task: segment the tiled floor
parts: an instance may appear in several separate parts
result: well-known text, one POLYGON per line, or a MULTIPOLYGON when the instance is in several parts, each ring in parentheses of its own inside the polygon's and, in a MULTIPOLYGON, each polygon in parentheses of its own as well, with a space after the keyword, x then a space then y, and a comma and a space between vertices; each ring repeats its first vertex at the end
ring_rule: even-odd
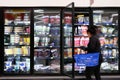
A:
MULTIPOLYGON (((0 79, 1 80, 74 80, 72 79, 0 79)), ((104 80, 120 80, 120 79, 112 78, 109 78, 105 79, 101 79, 104 80)), ((86 80, 84 79, 73 79, 76 80, 86 80)), ((95 79, 94 78, 94 80, 95 80, 95 79)))
MULTIPOLYGON (((0 77, 0 80, 72 80, 74 80, 70 78, 66 76, 52 76, 54 77, 48 76, 36 76, 32 77, 32 76, 27 77, 23 76, 17 77, 18 76, 12 77, 7 77, 9 76, 5 77, 0 77)), ((120 75, 116 76, 101 76, 102 78, 102 80, 120 80, 120 75)), ((78 79, 73 79, 76 80, 86 80, 82 78, 86 78, 82 76, 78 77, 80 76, 76 77, 78 79)))

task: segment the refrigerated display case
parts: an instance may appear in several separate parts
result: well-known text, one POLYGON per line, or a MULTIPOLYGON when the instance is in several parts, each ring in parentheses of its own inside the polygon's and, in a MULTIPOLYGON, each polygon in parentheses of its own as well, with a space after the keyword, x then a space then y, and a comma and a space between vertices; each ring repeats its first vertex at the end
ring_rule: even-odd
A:
POLYGON ((43 73, 47 74, 54 73, 60 73, 60 56, 61 58, 60 53, 60 33, 61 35, 60 30, 61 30, 60 21, 60 9, 45 9, 39 8, 41 9, 34 9, 34 73, 39 73, 37 74, 43 73))
POLYGON ((24 9, 18 9, 20 10, 14 9, 5 9, 4 12, 4 73, 16 74, 29 73, 30 71, 30 10, 24 9))
POLYGON ((119 38, 118 33, 119 30, 118 25, 118 17, 119 19, 118 14, 119 16, 118 11, 119 10, 111 10, 107 9, 107 10, 102 9, 104 10, 100 9, 101 10, 97 9, 95 10, 93 10, 93 25, 97 26, 99 39, 101 44, 101 52, 103 56, 103 60, 104 60, 102 64, 101 65, 101 73, 118 73, 119 69, 119 51, 118 36, 119 38))
MULTIPOLYGON (((98 35, 100 40, 101 46, 101 52, 103 55, 104 61, 101 66, 101 73, 107 73, 114 74, 114 72, 119 74, 120 71, 119 66, 119 56, 120 58, 119 51, 119 21, 120 23, 119 16, 120 14, 118 9, 114 10, 111 10, 107 8, 105 10, 101 8, 99 9, 81 8, 75 8, 75 12, 74 9, 74 3, 70 4, 64 8, 39 8, 28 8, 30 9, 22 8, 14 8, 16 9, 10 8, 5 8, 3 14, 4 12, 4 21, 2 25, 0 22, 0 25, 4 27, 4 28, 5 29, 1 28, 1 32, 4 31, 4 36, 0 35, 1 39, 4 38, 4 41, 0 40, 4 45, 4 46, 0 48, 4 48, 4 51, 0 51, 5 54, 1 57, 4 57, 4 62, 3 73, 16 74, 22 74, 37 75, 35 74, 42 75, 40 74, 48 75, 52 74, 52 75, 56 74, 65 75, 72 77, 72 80, 76 75, 80 75, 84 73, 85 67, 86 66, 77 66, 74 60, 74 55, 77 54, 83 54, 88 53, 80 49, 80 46, 87 46, 89 39, 87 35, 87 29, 93 25, 97 26, 98 28, 98 35), (93 9, 93 13, 89 13, 92 11, 93 9), (62 11, 60 10, 63 9, 62 11)), ((2 64, 2 59, 1 62, 2 64)))

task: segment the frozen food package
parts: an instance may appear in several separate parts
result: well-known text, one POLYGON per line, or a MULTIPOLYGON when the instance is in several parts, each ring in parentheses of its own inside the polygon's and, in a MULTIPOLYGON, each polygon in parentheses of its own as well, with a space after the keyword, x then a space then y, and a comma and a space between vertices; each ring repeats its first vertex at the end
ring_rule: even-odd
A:
POLYGON ((113 40, 113 45, 117 47, 118 45, 118 37, 114 37, 113 40))
POLYGON ((75 47, 81 46, 80 45, 80 37, 74 37, 74 41, 75 47))
POLYGON ((5 54, 8 55, 13 55, 14 54, 13 49, 9 48, 10 49, 5 49, 5 54))
POLYGON ((72 48, 67 49, 68 51, 68 57, 71 58, 72 58, 72 48))
POLYGON ((89 17, 84 17, 84 24, 89 25, 89 17))
POLYGON ((60 35, 60 29, 56 27, 50 29, 50 34, 53 35, 60 35))
POLYGON ((84 46, 84 42, 85 38, 83 37, 81 37, 80 42, 80 46, 84 46))
POLYGON ((112 34, 114 30, 114 28, 110 27, 108 29, 108 33, 112 34))
POLYGON ((29 21, 30 20, 29 15, 30 14, 25 13, 24 15, 24 19, 23 20, 25 21, 29 21))
POLYGON ((15 33, 22 33, 24 31, 23 27, 15 27, 14 30, 15 33))
POLYGON ((30 59, 28 58, 26 58, 26 69, 27 67, 26 71, 30 71, 30 59))
POLYGON ((78 35, 83 35, 82 32, 82 30, 81 26, 78 26, 78 35))
POLYGON ((21 61, 19 65, 20 65, 20 69, 21 71, 25 71, 26 64, 25 61, 21 61))
POLYGON ((88 26, 81 26, 82 30, 82 35, 87 36, 87 32, 88 26))
POLYGON ((113 39, 111 39, 113 38, 109 39, 109 43, 112 48, 113 46, 113 39))
POLYGON ((5 64, 6 69, 10 68, 12 65, 12 61, 6 61, 4 62, 5 64))
POLYGON ((50 34, 50 27, 47 26, 45 32, 45 34, 48 34, 46 35, 50 34))
POLYGON ((72 46, 72 41, 71 37, 66 37, 65 40, 65 46, 72 46))
POLYGON ((26 28, 26 32, 25 30, 26 33, 30 33, 30 27, 26 28))
POLYGON ((35 47, 38 46, 38 45, 40 38, 38 37, 34 37, 34 45, 35 47))
POLYGON ((4 36, 4 43, 8 43, 9 45, 10 41, 10 37, 11 36, 8 35, 4 36))
POLYGON ((105 44, 105 37, 101 37, 99 38, 101 46, 104 46, 105 44))
POLYGON ((110 44, 109 41, 109 39, 107 37, 105 40, 105 44, 110 44))
POLYGON ((107 62, 103 62, 101 65, 101 69, 106 70, 111 70, 111 67, 109 63, 107 62))
POLYGON ((106 34, 107 32, 107 28, 103 26, 101 30, 102 32, 102 33, 106 34))
POLYGON ((30 49, 26 46, 22 46, 21 49, 22 47, 22 52, 23 56, 27 56, 28 54, 28 49, 30 49))
POLYGON ((98 13, 94 13, 93 16, 93 20, 94 24, 97 24, 103 22, 101 21, 102 19, 102 15, 98 13))
POLYGON ((48 50, 41 49, 41 51, 37 51, 33 53, 35 54, 36 52, 36 56, 40 58, 45 58, 49 57, 50 53, 50 51, 48 50))
POLYGON ((58 49, 52 49, 51 51, 52 57, 59 57, 59 54, 58 49))
POLYGON ((68 57, 68 50, 66 49, 64 49, 64 58, 68 57))
POLYGON ((5 26, 5 33, 11 33, 13 29, 13 27, 11 26, 5 26))
POLYGON ((72 24, 72 17, 70 16, 65 16, 64 22, 66 23, 64 24, 72 24))
POLYGON ((102 23, 109 23, 110 22, 110 18, 107 16, 102 16, 102 23))
POLYGON ((112 49, 112 55, 115 59, 117 56, 117 50, 116 49, 112 49))
POLYGON ((60 16, 57 16, 56 14, 55 18, 55 22, 56 24, 60 24, 60 16))
POLYGON ((108 52, 108 56, 111 57, 112 57, 112 50, 109 49, 108 52))
POLYGON ((72 31, 72 26, 70 25, 65 25, 64 28, 64 35, 67 36, 71 36, 72 34, 71 35, 72 31))
POLYGON ((22 53, 22 52, 21 48, 13 48, 14 54, 15 55, 21 55, 22 53))
POLYGON ((77 15, 78 21, 79 24, 83 24, 84 20, 84 15, 77 15))
POLYGON ((86 48, 89 42, 89 38, 87 37, 85 37, 84 40, 84 46, 86 46, 86 48))
POLYGON ((20 38, 21 37, 17 34, 15 34, 14 37, 15 41, 14 39, 15 43, 14 41, 15 44, 19 44, 20 38))
POLYGON ((112 34, 116 35, 117 37, 118 35, 118 31, 119 30, 115 29, 112 34))
POLYGON ((50 16, 50 22, 51 24, 55 24, 56 18, 56 16, 50 16))
POLYGON ((43 15, 42 20, 44 24, 48 24, 49 22, 49 16, 47 15, 45 16, 44 17, 43 15))
POLYGON ((15 43, 15 36, 16 35, 12 34, 10 36, 10 43, 13 44, 15 43))
POLYGON ((104 50, 102 50, 103 57, 106 59, 108 58, 108 50, 106 49, 104 50))
POLYGON ((80 48, 76 48, 74 54, 81 54, 81 49, 80 48))

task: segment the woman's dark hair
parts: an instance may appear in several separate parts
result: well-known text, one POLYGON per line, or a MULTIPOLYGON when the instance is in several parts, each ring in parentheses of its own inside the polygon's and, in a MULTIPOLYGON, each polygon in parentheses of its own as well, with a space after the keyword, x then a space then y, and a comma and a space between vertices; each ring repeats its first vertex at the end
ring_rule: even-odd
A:
POLYGON ((91 33, 92 35, 96 35, 97 33, 97 27, 95 26, 88 28, 87 32, 91 33))

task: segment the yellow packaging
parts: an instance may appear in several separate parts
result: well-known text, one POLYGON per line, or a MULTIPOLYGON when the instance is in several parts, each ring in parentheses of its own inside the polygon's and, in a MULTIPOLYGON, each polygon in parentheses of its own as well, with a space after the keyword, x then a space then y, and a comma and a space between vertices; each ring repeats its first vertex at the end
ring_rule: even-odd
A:
POLYGON ((28 37, 27 40, 27 45, 31 44, 30 43, 30 37, 28 37))
POLYGON ((14 55, 16 55, 17 51, 17 48, 13 48, 14 55))
POLYGON ((68 50, 68 57, 72 58, 72 48, 71 48, 69 49, 68 50))
POLYGON ((8 55, 13 55, 13 49, 5 49, 5 54, 8 55))
POLYGON ((24 57, 26 55, 28 55, 28 51, 27 47, 23 46, 22 49, 24 57))
POLYGON ((27 44, 27 39, 28 38, 24 37, 24 44, 27 44))

